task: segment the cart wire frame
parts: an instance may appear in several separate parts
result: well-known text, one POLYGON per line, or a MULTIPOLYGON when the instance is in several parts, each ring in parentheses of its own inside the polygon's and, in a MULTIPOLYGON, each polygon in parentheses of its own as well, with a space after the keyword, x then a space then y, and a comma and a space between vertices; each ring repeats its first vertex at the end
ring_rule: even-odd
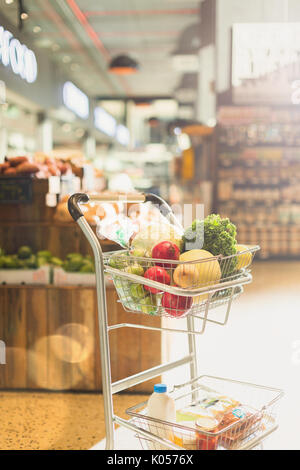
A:
MULTIPOLYGON (((109 331, 118 328, 128 327, 175 332, 182 331, 177 329, 146 327, 148 326, 125 323, 108 326, 105 280, 105 273, 112 275, 120 272, 107 267, 99 240, 85 218, 80 208, 80 204, 86 204, 91 199, 97 202, 115 202, 120 201, 130 203, 152 202, 159 205, 164 215, 175 225, 180 226, 170 207, 164 200, 153 194, 143 194, 139 193, 127 194, 122 196, 118 193, 107 195, 88 195, 84 193, 75 193, 68 199, 68 210, 83 232, 91 246, 93 251, 95 263, 98 319, 101 367, 106 436, 106 450, 113 450, 115 446, 115 424, 120 425, 136 433, 139 437, 149 440, 173 450, 184 450, 181 446, 138 426, 134 422, 125 420, 114 414, 112 395, 159 376, 166 372, 183 365, 189 365, 190 369, 191 385, 193 391, 198 375, 195 335, 204 333, 209 310, 209 301, 205 305, 202 330, 199 332, 195 331, 195 317, 191 315, 186 315, 187 329, 182 332, 188 335, 188 354, 183 358, 156 366, 112 383, 111 372, 109 338, 109 331)), ((195 289, 194 295, 206 293, 210 299, 215 292, 226 287, 231 288, 225 322, 212 321, 213 323, 226 324, 235 288, 252 281, 251 273, 246 271, 236 279, 218 285, 195 289)), ((157 287, 157 282, 144 279, 149 286, 157 287)), ((260 435, 255 441, 255 445, 259 444, 266 435, 260 435)), ((168 290, 172 293, 174 286, 168 286, 168 290)), ((129 278, 135 280, 132 273, 129 278)), ((183 293, 179 295, 187 295, 183 293)))

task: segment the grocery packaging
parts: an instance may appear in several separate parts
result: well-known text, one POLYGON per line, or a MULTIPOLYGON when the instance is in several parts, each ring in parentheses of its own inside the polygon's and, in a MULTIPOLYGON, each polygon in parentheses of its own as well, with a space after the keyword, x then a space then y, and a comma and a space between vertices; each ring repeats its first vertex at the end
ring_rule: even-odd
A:
POLYGON ((196 435, 196 446, 197 450, 216 450, 218 445, 219 437, 218 435, 212 435, 217 432, 219 423, 217 419, 207 416, 196 419, 195 426, 197 430, 196 435))
MULTIPOLYGON (((154 387, 154 392, 150 397, 148 401, 147 410, 147 416, 150 418, 156 419, 170 423, 176 423, 176 415, 175 404, 174 399, 167 394, 167 386, 164 384, 155 384, 154 387)), ((169 428, 165 428, 164 425, 156 422, 156 423, 151 424, 151 420, 149 426, 149 431, 163 438, 170 440, 174 440, 173 434, 169 428)), ((160 450, 169 449, 166 447, 161 444, 155 443, 151 444, 152 448, 156 450, 160 450)))

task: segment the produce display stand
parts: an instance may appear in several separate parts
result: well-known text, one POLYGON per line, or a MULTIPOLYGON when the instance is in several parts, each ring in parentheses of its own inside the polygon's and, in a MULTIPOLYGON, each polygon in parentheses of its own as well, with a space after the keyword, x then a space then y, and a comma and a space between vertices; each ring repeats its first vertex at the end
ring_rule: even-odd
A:
MULTIPOLYGON (((252 278, 248 268, 251 263, 233 273, 229 269, 236 255, 196 261, 197 266, 201 262, 213 262, 217 259, 223 273, 221 282, 208 282, 199 287, 199 283, 189 289, 165 284, 110 267, 109 262, 112 256, 123 256, 120 252, 103 254, 97 237, 83 216, 80 205, 88 202, 90 198, 87 194, 79 193, 70 197, 68 204, 70 213, 85 235, 91 245, 95 260, 100 352, 102 369, 103 395, 106 432, 106 449, 115 449, 114 434, 114 424, 120 425, 136 433, 141 440, 147 443, 146 447, 152 449, 169 449, 184 450, 184 440, 181 435, 174 438, 165 438, 183 426, 152 419, 152 425, 144 412, 137 411, 138 406, 126 411, 133 417, 129 422, 114 414, 112 395, 159 376, 166 372, 183 365, 189 365, 191 380, 187 383, 178 385, 174 391, 187 387, 187 390, 179 398, 188 398, 188 404, 197 403, 198 395, 203 391, 230 393, 232 386, 242 387, 243 393, 238 394, 255 407, 255 426, 248 429, 249 421, 243 436, 230 447, 237 449, 254 448, 277 428, 275 417, 275 406, 283 393, 279 390, 250 384, 212 377, 208 377, 209 383, 205 383, 205 377, 199 377, 198 369, 195 337, 204 333, 206 324, 210 322, 223 325, 227 322, 232 301, 242 290, 242 286, 251 282, 252 278), (181 359, 162 364, 114 382, 111 379, 109 332, 121 328, 136 328, 174 332, 180 332, 188 336, 189 354, 181 359), (186 314, 187 329, 183 330, 178 328, 150 327, 142 324, 126 323, 108 325, 105 285, 105 273, 112 277, 124 308, 139 314, 143 312, 138 303, 132 305, 128 303, 126 285, 131 282, 154 289, 187 298, 193 297, 193 306, 186 314), (211 309, 220 305, 227 306, 225 320, 219 321, 211 316, 211 309), (215 381, 226 386, 220 388, 215 386, 215 381), (195 324, 199 320, 202 324, 200 328, 195 324)), ((178 223, 169 206, 160 198, 152 194, 127 194, 127 203, 136 203, 151 202, 159 205, 163 214, 174 226, 178 223)), ((232 440, 231 432, 235 429, 232 425, 225 429, 221 440, 227 449, 226 438, 232 440)), ((207 444, 215 436, 201 431, 207 444)), ((159 305, 156 314, 164 316, 167 312, 159 305)), ((252 247, 246 252, 252 256, 260 247, 252 247)), ((92 195, 91 200, 102 202, 101 195, 92 195)), ((111 194, 109 202, 114 202, 120 196, 111 194)), ((147 258, 144 263, 159 261, 147 258)), ((181 429, 182 433, 190 431, 181 429)), ((205 446, 200 448, 210 448, 205 446)))

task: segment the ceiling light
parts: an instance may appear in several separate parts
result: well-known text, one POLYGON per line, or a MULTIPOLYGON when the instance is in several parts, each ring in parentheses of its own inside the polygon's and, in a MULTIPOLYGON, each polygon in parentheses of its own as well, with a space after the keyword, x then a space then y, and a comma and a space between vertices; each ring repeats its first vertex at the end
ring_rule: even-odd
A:
POLYGON ((124 55, 122 55, 115 57, 111 62, 109 67, 109 71, 116 74, 121 75, 127 75, 132 74, 137 72, 139 68, 139 64, 133 59, 128 56, 124 55))
POLYGON ((5 0, 5 3, 8 5, 12 4, 14 1, 15 0, 5 0))
POLYGON ((63 63, 67 63, 66 64, 71 62, 71 57, 66 55, 65 57, 64 55, 62 59, 63 63))
POLYGON ((72 65, 71 63, 70 69, 73 71, 75 71, 79 69, 79 65, 77 63, 73 63, 72 65))
POLYGON ((158 118, 154 117, 150 117, 148 120, 148 122, 149 126, 153 128, 158 127, 160 123, 158 118))
POLYGON ((147 107, 151 106, 152 102, 152 101, 148 99, 139 98, 134 100, 136 106, 141 107, 147 107))
POLYGON ((37 25, 37 26, 34 27, 33 30, 34 33, 39 33, 41 31, 41 27, 37 25))
POLYGON ((23 21, 27 20, 29 16, 23 4, 23 0, 18 0, 18 26, 21 31, 23 27, 23 21))

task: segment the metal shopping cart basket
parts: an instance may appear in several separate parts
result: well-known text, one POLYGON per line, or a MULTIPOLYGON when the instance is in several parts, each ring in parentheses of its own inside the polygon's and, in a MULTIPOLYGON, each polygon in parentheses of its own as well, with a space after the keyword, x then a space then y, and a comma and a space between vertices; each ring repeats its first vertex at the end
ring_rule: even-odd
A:
MULTIPOLYGON (((241 253, 230 256, 213 256, 196 260, 174 261, 132 256, 129 250, 125 250, 103 253, 98 239, 86 220, 80 208, 80 204, 86 204, 90 199, 96 202, 116 202, 120 200, 127 203, 139 203, 152 202, 159 206, 163 214, 174 226, 179 225, 169 205, 157 195, 135 193, 120 197, 119 194, 88 195, 83 193, 76 193, 69 198, 68 205, 70 214, 80 227, 92 247, 95 263, 98 314, 106 436, 106 449, 114 449, 114 429, 115 423, 135 432, 142 442, 147 443, 146 448, 183 449, 188 448, 185 444, 185 438, 194 431, 183 426, 162 422, 153 423, 147 417, 145 406, 137 406, 127 410, 132 419, 128 421, 115 415, 113 409, 112 395, 159 376, 164 373, 182 365, 190 365, 190 382, 173 386, 176 390, 186 386, 190 389, 183 395, 190 400, 190 404, 196 404, 200 393, 210 390, 198 374, 195 336, 204 334, 207 323, 225 325, 228 320, 232 301, 243 292, 243 286, 252 281, 250 268, 255 252, 260 248, 254 245, 241 253), (189 354, 178 360, 165 363, 115 382, 111 380, 109 341, 109 332, 119 328, 139 328, 157 331, 178 332, 188 335, 189 354), (105 274, 112 278, 120 300, 125 310, 138 314, 140 319, 139 324, 125 323, 108 325, 106 299, 105 274), (165 326, 157 327, 143 325, 142 321, 145 315, 155 315, 166 316, 172 319, 172 325, 179 318, 186 318, 186 329, 165 326), (142 275, 154 266, 162 266, 165 278, 147 278, 142 275), (225 306, 225 313, 221 316, 213 313, 219 306, 225 306)), ((239 382, 243 390, 268 391, 273 396, 264 396, 253 406, 255 419, 248 421, 245 427, 247 434, 243 433, 233 442, 231 433, 236 431, 227 428, 215 436, 205 436, 206 441, 218 443, 215 447, 252 448, 276 429, 273 406, 281 395, 282 391, 239 382), (266 411, 272 403, 272 413, 266 411)), ((215 386, 234 383, 220 378, 215 386)), ((213 387, 215 394, 219 387, 213 387)), ((206 448, 198 445, 199 450, 206 448)))

